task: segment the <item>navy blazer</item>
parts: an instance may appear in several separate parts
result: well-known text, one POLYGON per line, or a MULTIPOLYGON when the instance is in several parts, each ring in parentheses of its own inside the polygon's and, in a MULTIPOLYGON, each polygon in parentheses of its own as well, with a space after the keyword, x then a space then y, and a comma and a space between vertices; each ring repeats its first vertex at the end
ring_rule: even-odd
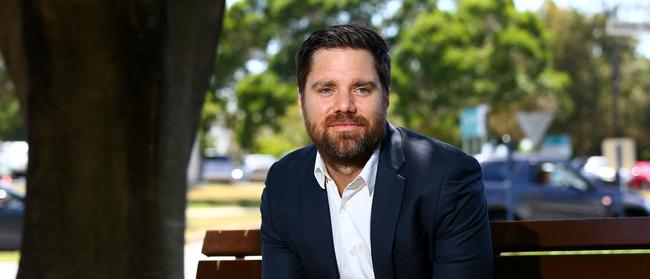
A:
MULTIPOLYGON (((490 234, 480 166, 474 158, 447 144, 402 128, 396 128, 387 123, 387 132, 381 146, 371 214, 371 252, 375 278, 492 278, 492 255, 490 234)), ((262 222, 261 228, 262 240, 263 278, 339 278, 333 242, 327 194, 318 184, 313 174, 316 154, 315 146, 311 145, 286 156, 272 166, 267 178, 261 204, 262 222)))

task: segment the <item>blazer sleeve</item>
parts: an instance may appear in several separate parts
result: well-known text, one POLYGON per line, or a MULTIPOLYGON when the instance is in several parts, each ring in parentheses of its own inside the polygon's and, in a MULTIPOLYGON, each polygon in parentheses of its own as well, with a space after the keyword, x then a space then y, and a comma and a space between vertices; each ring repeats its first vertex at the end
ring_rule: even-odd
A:
POLYGON ((433 278, 439 279, 452 278, 460 279, 481 278, 492 278, 492 250, 490 229, 487 211, 487 204, 484 195, 484 187, 481 180, 481 167, 473 157, 465 156, 451 166, 442 186, 439 198, 437 212, 438 227, 434 237, 431 254, 433 258, 433 278))
POLYGON ((307 278, 303 272, 302 264, 300 260, 288 246, 282 235, 274 223, 273 220, 271 205, 273 202, 270 197, 269 188, 265 187, 262 196, 260 209, 262 217, 261 231, 262 243, 262 278, 266 279, 303 278, 307 278))

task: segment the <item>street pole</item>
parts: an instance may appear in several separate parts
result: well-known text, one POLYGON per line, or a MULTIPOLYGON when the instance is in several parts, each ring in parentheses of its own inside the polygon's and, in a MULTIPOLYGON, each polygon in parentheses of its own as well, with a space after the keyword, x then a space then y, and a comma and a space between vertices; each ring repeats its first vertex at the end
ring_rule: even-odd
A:
MULTIPOLYGON (((621 63, 619 55, 617 37, 611 35, 612 44, 610 50, 611 69, 612 111, 614 137, 622 137, 622 132, 620 120, 619 104, 620 92, 620 63, 621 63)), ((622 167, 622 147, 617 143, 616 150, 615 183, 616 187, 616 191, 619 201, 617 210, 619 217, 625 217, 625 212, 623 204, 623 194, 622 190, 623 186, 623 182, 620 175, 620 171, 622 167)), ((606 12, 607 18, 614 16, 615 10, 608 10, 606 12)))

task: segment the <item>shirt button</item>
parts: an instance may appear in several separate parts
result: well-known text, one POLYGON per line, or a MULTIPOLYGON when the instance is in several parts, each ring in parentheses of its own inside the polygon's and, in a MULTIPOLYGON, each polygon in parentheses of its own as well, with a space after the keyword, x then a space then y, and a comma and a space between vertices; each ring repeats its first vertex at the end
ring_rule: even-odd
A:
POLYGON ((350 251, 350 255, 353 256, 357 255, 356 254, 356 247, 353 247, 350 251))

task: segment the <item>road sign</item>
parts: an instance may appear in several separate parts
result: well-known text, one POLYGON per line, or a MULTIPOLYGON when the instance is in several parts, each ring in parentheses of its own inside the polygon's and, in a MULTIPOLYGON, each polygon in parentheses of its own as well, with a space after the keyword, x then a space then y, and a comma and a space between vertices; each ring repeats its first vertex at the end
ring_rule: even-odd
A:
POLYGON ((548 135, 544 136, 542 141, 540 145, 540 152, 546 154, 554 154, 562 156, 569 158, 572 154, 572 148, 571 139, 570 135, 566 134, 556 134, 554 135, 548 135))
POLYGON ((607 35, 614 36, 635 36, 640 35, 644 33, 650 33, 650 22, 631 22, 621 21, 616 18, 609 18, 606 23, 606 27, 605 31, 607 35))
POLYGON ((461 136, 463 139, 476 138, 480 138, 485 137, 487 133, 486 124, 486 119, 487 113, 489 109, 487 105, 478 105, 480 106, 471 107, 464 109, 461 114, 461 136))
POLYGON ((545 134, 553 119, 553 113, 547 112, 536 111, 534 112, 517 112, 516 116, 518 124, 524 133, 527 138, 533 142, 533 146, 537 146, 545 134))
POLYGON ((602 149, 603 155, 606 159, 609 167, 615 168, 619 167, 625 169, 631 169, 634 165, 636 161, 636 156, 635 143, 634 139, 630 138, 606 138, 602 144, 602 149))

